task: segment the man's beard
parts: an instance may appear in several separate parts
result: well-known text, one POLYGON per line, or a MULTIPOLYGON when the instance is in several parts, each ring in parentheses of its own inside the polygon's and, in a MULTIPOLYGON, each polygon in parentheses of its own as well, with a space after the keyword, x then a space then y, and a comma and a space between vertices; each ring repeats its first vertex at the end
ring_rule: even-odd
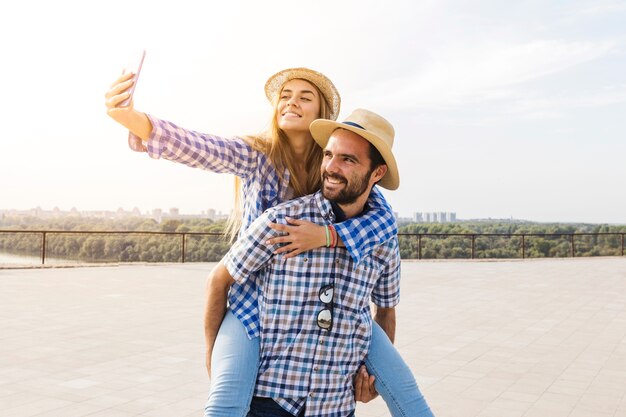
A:
POLYGON ((354 203, 358 198, 366 192, 369 187, 368 177, 370 177, 371 171, 364 176, 359 178, 353 178, 350 184, 345 177, 337 174, 330 174, 325 171, 322 175, 322 195, 328 200, 338 204, 343 204, 345 205, 354 203), (344 188, 338 191, 327 191, 325 185, 326 178, 331 178, 339 180, 344 184, 348 184, 344 188))

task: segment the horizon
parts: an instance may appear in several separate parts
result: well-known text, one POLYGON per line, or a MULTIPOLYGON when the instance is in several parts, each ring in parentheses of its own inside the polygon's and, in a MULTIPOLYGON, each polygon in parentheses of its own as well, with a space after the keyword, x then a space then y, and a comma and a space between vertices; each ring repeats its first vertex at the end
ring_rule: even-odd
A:
MULTIPOLYGON (((162 214, 166 217, 173 216, 208 216, 211 210, 215 212, 215 215, 220 217, 217 221, 224 219, 221 218, 230 214, 211 208, 205 209, 199 212, 190 212, 182 211, 177 207, 170 207, 166 209, 159 207, 143 210, 138 207, 128 208, 120 207, 113 209, 103 209, 85 210, 75 207, 68 209, 64 209, 56 206, 50 209, 42 207, 35 207, 27 209, 5 208, 0 208, 0 214, 4 214, 7 212, 21 212, 23 213, 39 209, 45 212, 54 212, 57 208, 62 218, 66 213, 70 214, 74 208, 79 213, 98 213, 103 212, 115 214, 121 210, 125 214, 132 214, 136 209, 140 212, 139 217, 153 217, 153 210, 162 210, 162 214), (171 214, 170 210, 178 210, 177 214, 171 214)), ((407 216, 402 213, 395 212, 398 216, 398 221, 407 221, 417 224, 447 224, 471 222, 510 222, 544 224, 568 224, 591 225, 602 225, 619 226, 626 225, 626 222, 593 222, 583 221, 537 220, 509 217, 459 217, 457 212, 456 221, 415 221, 413 218, 416 213, 426 213, 419 211, 407 216)), ((434 213, 440 213, 441 211, 431 212, 434 213)), ((208 217, 205 218, 212 220, 208 217)))

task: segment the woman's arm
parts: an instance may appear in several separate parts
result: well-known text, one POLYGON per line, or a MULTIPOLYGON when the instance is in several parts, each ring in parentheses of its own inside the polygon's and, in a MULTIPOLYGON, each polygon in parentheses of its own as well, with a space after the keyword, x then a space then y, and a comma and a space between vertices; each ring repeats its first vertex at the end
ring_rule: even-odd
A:
POLYGON ((259 156, 259 151, 255 150, 245 141, 239 138, 224 138, 219 136, 188 130, 168 121, 162 120, 147 114, 153 128, 146 144, 148 155, 153 158, 162 158, 192 167, 219 173, 228 173, 242 177, 246 177, 253 172, 257 167, 259 156))
POLYGON ((350 218, 334 225, 338 235, 353 259, 356 264, 366 256, 369 255, 376 246, 396 236, 398 231, 396 219, 391 207, 376 186, 373 187, 367 202, 368 209, 363 215, 350 218))
MULTIPOLYGON (((387 241, 397 234, 397 223, 392 210, 382 194, 374 186, 368 200, 368 210, 363 215, 351 218, 339 223, 334 224, 339 240, 337 246, 345 246, 356 263, 369 254, 376 245, 383 241, 387 241)), ((270 245, 284 244, 274 252, 283 253, 285 258, 293 257, 303 252, 317 248, 326 246, 326 231, 324 226, 307 221, 287 218, 288 225, 274 223, 270 225, 272 229, 283 234, 267 241, 270 245)))
POLYGON ((135 110, 133 101, 127 106, 121 106, 122 102, 129 97, 129 89, 132 85, 132 73, 120 75, 112 85, 105 95, 108 115, 130 131, 129 142, 134 150, 147 151, 150 157, 157 159, 162 158, 187 165, 193 167, 221 173, 228 173, 243 177, 247 176, 255 169, 259 153, 246 142, 239 138, 223 138, 218 136, 200 133, 182 128, 174 124, 135 110))

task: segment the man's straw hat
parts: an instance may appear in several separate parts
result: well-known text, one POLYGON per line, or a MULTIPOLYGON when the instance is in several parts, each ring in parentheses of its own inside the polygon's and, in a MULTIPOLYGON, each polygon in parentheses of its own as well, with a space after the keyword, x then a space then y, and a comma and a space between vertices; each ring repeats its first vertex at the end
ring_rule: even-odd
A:
POLYGON ((357 109, 343 122, 320 119, 313 121, 310 126, 310 130, 313 137, 320 147, 325 148, 333 131, 339 128, 348 130, 354 132, 368 141, 379 151, 385 162, 388 168, 386 173, 378 184, 383 187, 392 190, 399 188, 399 175, 396 161, 391 149, 393 145, 395 131, 393 127, 386 119, 368 110, 361 109, 357 109))
POLYGON ((316 71, 306 68, 289 68, 281 71, 271 76, 267 81, 265 85, 265 91, 267 98, 271 101, 275 100, 276 95, 280 93, 284 84, 289 81, 295 79, 303 79, 313 84, 319 89, 331 111, 330 118, 335 121, 339 115, 341 99, 339 93, 333 83, 324 75, 316 71))

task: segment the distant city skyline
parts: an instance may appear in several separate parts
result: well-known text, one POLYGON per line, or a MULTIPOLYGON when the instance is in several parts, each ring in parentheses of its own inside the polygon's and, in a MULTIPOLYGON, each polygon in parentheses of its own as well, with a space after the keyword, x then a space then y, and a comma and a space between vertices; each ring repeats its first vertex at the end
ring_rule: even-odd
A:
MULTIPOLYGON (((142 210, 137 207, 127 209, 122 207, 112 210, 107 209, 99 210, 81 210, 75 207, 65 210, 58 207, 47 209, 40 207, 35 207, 28 209, 6 209, 0 208, 0 215, 29 215, 45 219, 50 217, 80 215, 86 217, 95 217, 118 218, 135 216, 155 219, 159 221, 169 218, 184 219, 208 219, 216 221, 228 219, 229 213, 210 208, 196 212, 184 212, 175 206, 167 209, 157 208, 142 210)), ((545 222, 528 219, 509 217, 494 217, 490 216, 480 217, 459 217, 456 212, 439 212, 414 212, 410 215, 394 212, 399 222, 405 223, 409 222, 420 223, 451 223, 460 222, 483 221, 550 223, 578 223, 601 224, 626 224, 626 222, 579 222, 553 221, 545 222)))

